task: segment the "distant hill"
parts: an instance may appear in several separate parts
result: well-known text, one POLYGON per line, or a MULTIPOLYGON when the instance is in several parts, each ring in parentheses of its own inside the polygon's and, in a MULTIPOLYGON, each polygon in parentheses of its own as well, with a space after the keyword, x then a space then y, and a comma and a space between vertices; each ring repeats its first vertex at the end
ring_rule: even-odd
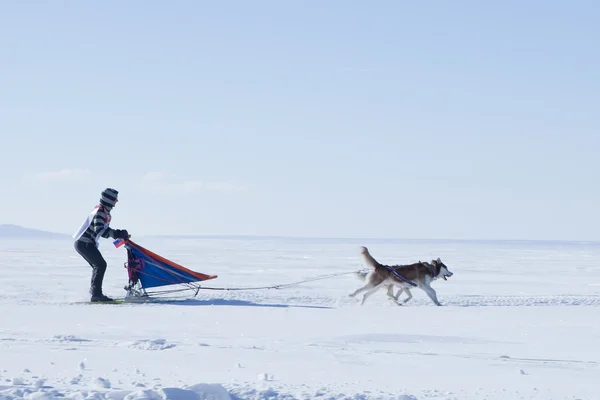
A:
POLYGON ((50 232, 46 231, 28 228, 16 225, 8 224, 2 224, 0 227, 0 238, 8 239, 12 238, 27 239, 65 239, 71 237, 66 234, 50 232))

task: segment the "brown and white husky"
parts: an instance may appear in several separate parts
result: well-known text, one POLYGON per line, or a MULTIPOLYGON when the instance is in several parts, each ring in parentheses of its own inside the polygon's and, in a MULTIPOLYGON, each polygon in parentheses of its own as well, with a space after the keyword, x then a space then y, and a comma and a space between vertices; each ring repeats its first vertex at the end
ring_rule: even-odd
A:
POLYGON ((372 257, 367 248, 363 246, 361 249, 361 257, 366 264, 372 268, 367 272, 357 272, 357 277, 367 283, 365 285, 348 296, 354 297, 360 293, 365 292, 361 302, 361 306, 365 302, 367 298, 383 287, 387 287, 387 296, 394 300, 398 305, 402 305, 398 300, 400 294, 404 291, 409 297, 404 300, 404 304, 412 298, 410 288, 418 288, 424 291, 428 296, 437 306, 441 306, 437 298, 436 292, 431 286, 431 282, 441 277, 445 280, 453 275, 445 264, 439 259, 433 260, 429 263, 420 261, 409 265, 389 266, 380 263, 372 257), (400 288, 395 296, 393 294, 393 287, 396 286, 400 288))

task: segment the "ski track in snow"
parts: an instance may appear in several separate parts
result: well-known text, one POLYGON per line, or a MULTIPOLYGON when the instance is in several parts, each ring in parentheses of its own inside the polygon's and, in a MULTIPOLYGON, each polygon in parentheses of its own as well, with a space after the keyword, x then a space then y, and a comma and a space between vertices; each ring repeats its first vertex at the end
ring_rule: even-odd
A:
MULTIPOLYGON (((600 374, 598 310, 600 303, 600 269, 596 267, 600 246, 585 244, 563 244, 383 243, 368 245, 373 255, 382 262, 395 263, 441 257, 456 275, 448 280, 433 283, 443 307, 436 307, 419 289, 412 290, 414 298, 403 306, 394 305, 381 290, 360 307, 360 299, 347 296, 363 283, 349 275, 283 289, 247 291, 200 291, 197 297, 114 305, 86 305, 90 269, 73 253, 71 243, 59 241, 39 242, 14 241, 0 244, 0 313, 0 400, 27 399, 108 399, 119 400, 166 399, 184 400, 209 399, 382 399, 415 400, 598 399, 597 378, 600 374)), ((319 275, 363 269, 358 256, 358 243, 307 241, 179 239, 140 241, 155 252, 200 271, 220 275, 206 287, 249 287, 292 282, 319 275)), ((110 266, 105 279, 105 292, 121 296, 126 273, 123 266, 124 252, 105 243, 102 247, 110 266)))

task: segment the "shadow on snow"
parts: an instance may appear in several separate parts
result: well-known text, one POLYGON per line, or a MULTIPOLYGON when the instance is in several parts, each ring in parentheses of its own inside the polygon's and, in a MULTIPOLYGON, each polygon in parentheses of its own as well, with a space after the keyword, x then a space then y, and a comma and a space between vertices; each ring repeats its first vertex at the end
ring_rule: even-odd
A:
POLYGON ((334 308, 329 306, 307 305, 281 304, 282 303, 257 303, 245 300, 227 299, 165 299, 151 298, 151 299, 140 301, 126 301, 122 304, 131 305, 145 305, 145 304, 189 306, 226 306, 249 307, 283 308, 297 308, 320 309, 330 309, 334 308))

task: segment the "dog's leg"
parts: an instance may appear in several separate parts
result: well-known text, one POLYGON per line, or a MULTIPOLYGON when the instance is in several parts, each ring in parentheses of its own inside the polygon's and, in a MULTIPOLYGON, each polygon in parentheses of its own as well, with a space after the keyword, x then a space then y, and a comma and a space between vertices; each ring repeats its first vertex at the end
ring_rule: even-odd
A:
POLYGON ((386 294, 391 297, 393 297, 393 286, 394 285, 390 284, 385 285, 387 286, 387 292, 386 294))
POLYGON ((362 287, 358 289, 354 292, 349 295, 349 297, 353 298, 354 297, 360 293, 364 291, 366 291, 371 289, 375 286, 370 282, 367 283, 367 284, 362 287))
POLYGON ((375 293, 383 284, 383 282, 381 282, 367 291, 363 296, 361 303, 361 305, 363 305, 368 297, 375 293))
POLYGON ((425 284, 422 288, 428 296, 437 306, 441 306, 441 305, 438 300, 437 297, 435 290, 430 286, 426 285, 425 284))
MULTIPOLYGON (((393 287, 395 287, 391 284, 387 285, 388 289, 387 290, 387 296, 393 300, 397 305, 403 305, 398 302, 398 297, 393 295, 393 287)), ((402 289, 398 292, 400 293, 402 289)))
POLYGON ((403 288, 403 289, 407 294, 408 297, 402 302, 406 303, 410 300, 411 300, 413 296, 412 297, 412 293, 411 293, 409 288, 403 288))
POLYGON ((400 287, 397 292, 395 296, 394 297, 394 298, 399 305, 402 305, 399 302, 399 298, 401 294, 402 294, 405 289, 402 287, 400 287))

